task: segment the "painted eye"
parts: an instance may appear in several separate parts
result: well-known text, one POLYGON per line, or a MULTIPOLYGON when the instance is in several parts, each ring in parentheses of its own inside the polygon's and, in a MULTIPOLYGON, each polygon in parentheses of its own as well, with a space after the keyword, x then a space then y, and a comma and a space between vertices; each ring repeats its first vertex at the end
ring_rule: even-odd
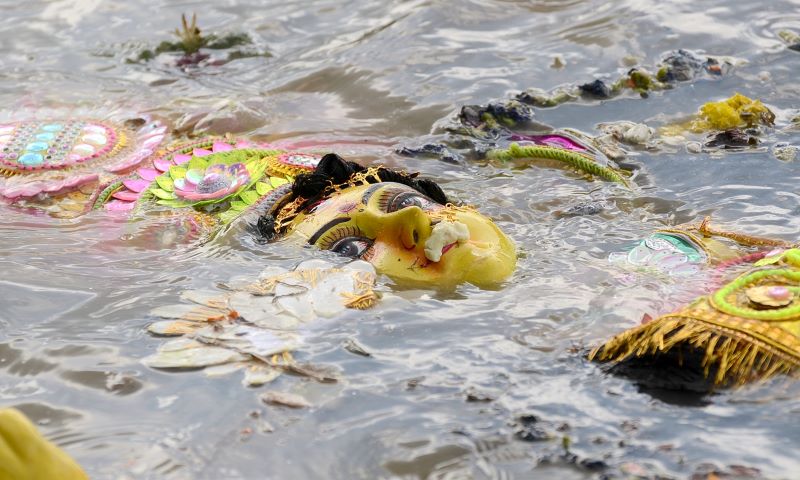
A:
POLYGON ((424 210, 430 209, 437 205, 434 201, 425 196, 415 192, 401 192, 392 197, 388 203, 386 211, 389 213, 404 209, 409 207, 416 206, 424 210))
POLYGON ((361 257, 372 245, 373 241, 369 239, 361 237, 344 237, 333 243, 329 249, 330 250, 340 255, 353 258, 361 257))

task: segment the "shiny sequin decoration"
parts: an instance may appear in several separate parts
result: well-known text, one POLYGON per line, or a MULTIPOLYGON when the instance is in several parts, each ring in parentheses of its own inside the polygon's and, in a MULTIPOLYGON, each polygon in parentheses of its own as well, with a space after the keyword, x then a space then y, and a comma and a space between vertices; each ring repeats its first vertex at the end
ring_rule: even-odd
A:
POLYGON ((312 170, 315 169, 320 160, 320 157, 312 154, 296 153, 286 153, 288 154, 283 154, 278 157, 278 162, 289 166, 312 170))
POLYGON ((62 122, 22 122, 11 124, 0 124, 0 164, 10 170, 56 170, 83 163, 103 156, 112 151, 119 141, 119 135, 110 127, 98 122, 77 120, 70 120, 62 122))

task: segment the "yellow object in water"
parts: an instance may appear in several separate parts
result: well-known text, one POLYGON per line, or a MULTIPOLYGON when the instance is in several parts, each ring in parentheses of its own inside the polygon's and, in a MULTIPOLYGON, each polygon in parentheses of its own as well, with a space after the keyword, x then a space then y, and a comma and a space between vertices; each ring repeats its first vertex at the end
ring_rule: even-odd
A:
POLYGON ((709 102, 703 105, 700 110, 699 118, 692 122, 690 129, 695 132, 702 132, 710 130, 726 130, 743 127, 752 127, 760 124, 767 125, 773 125, 775 115, 761 101, 751 99, 739 93, 735 93, 731 98, 717 102, 709 102))
POLYGON ((87 480, 88 476, 74 460, 56 446, 43 437, 26 417, 17 410, 10 408, 0 409, 0 480, 39 480, 43 479, 62 480, 87 480))

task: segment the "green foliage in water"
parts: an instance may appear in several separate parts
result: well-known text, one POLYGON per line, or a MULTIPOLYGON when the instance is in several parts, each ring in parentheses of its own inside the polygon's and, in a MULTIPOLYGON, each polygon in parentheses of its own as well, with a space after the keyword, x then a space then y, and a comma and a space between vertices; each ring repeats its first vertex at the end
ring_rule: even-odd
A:
MULTIPOLYGON (((204 36, 197 24, 197 17, 194 13, 190 22, 187 21, 186 16, 182 14, 182 29, 176 29, 173 33, 178 37, 178 41, 162 41, 153 49, 144 49, 133 62, 145 62, 153 59, 162 53, 179 52, 189 55, 199 52, 201 48, 216 50, 224 50, 239 47, 253 46, 252 38, 245 33, 231 33, 223 35, 210 34, 204 36)), ((245 48, 231 51, 227 57, 226 61, 242 58, 255 57, 259 56, 266 57, 272 56, 269 52, 261 51, 251 48, 245 48)))

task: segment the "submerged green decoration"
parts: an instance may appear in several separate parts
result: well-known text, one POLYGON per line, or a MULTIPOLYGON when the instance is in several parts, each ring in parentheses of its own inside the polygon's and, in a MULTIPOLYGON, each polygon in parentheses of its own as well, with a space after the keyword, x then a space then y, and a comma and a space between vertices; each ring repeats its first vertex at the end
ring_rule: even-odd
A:
POLYGON ((621 175, 609 167, 598 164, 594 159, 586 155, 576 152, 564 149, 554 147, 537 145, 531 145, 521 146, 516 143, 512 143, 508 149, 503 149, 493 150, 488 153, 488 158, 503 161, 509 161, 514 159, 535 158, 554 160, 562 162, 582 172, 596 176, 608 181, 619 183, 627 187, 628 183, 621 175))

